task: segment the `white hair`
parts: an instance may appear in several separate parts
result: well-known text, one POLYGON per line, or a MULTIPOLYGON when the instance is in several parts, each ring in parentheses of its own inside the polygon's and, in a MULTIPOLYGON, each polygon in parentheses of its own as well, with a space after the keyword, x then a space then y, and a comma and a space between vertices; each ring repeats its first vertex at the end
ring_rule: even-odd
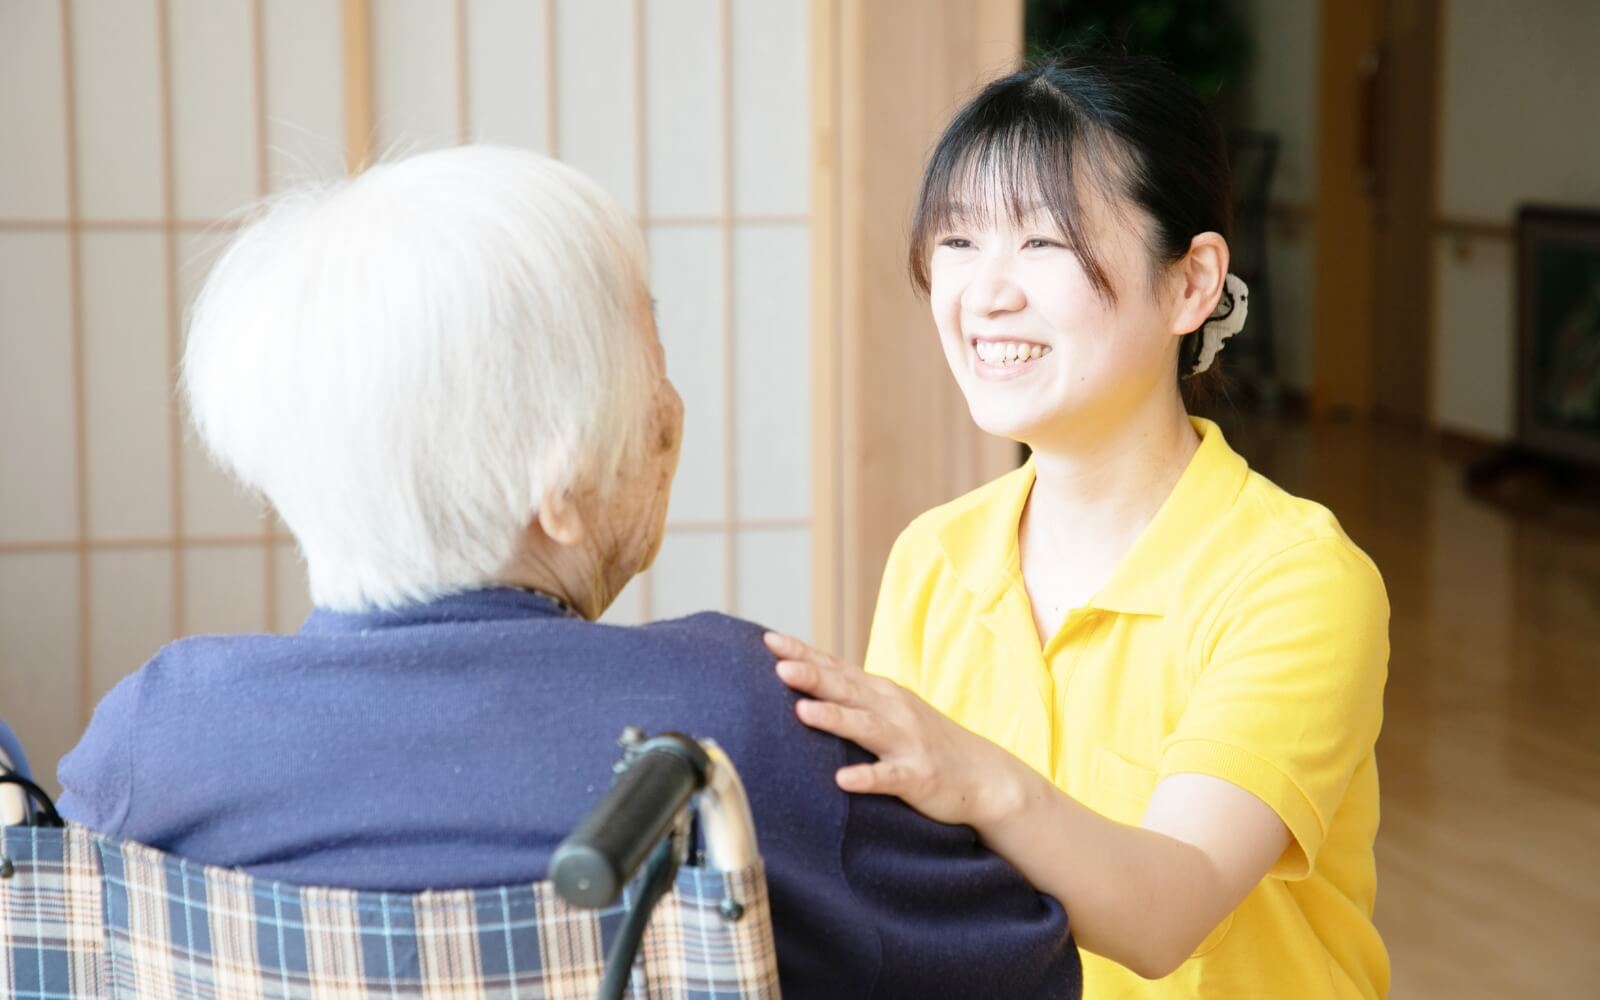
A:
POLYGON ((643 237, 626 212, 593 182, 562 163, 525 151, 477 144, 436 151, 373 167, 357 177, 292 192, 268 202, 219 259, 190 312, 182 382, 193 425, 215 459, 274 505, 303 548, 315 604, 334 609, 390 607, 491 583, 515 555, 546 491, 589 482, 605 493, 645 445, 658 363, 642 337, 646 271, 643 237))

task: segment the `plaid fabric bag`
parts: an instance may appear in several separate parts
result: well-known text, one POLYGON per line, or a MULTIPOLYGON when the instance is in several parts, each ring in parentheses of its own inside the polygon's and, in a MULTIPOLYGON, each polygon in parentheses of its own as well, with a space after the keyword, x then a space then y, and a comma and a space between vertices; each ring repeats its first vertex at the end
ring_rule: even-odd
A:
MULTIPOLYGON (((565 905, 549 883, 414 894, 361 892, 263 882, 237 871, 200 865, 69 825, 63 829, 8 827, 0 831, 0 998, 59 1000, 86 998, 269 1000, 296 998, 437 998, 443 1000, 593 998, 602 980, 604 961, 634 892, 610 910, 584 911, 565 905)), ((684 867, 673 890, 657 905, 635 967, 629 997, 700 1000, 779 997, 776 961, 764 876, 760 864, 727 873, 684 867), (729 921, 718 909, 728 897, 742 905, 743 916, 729 921)))

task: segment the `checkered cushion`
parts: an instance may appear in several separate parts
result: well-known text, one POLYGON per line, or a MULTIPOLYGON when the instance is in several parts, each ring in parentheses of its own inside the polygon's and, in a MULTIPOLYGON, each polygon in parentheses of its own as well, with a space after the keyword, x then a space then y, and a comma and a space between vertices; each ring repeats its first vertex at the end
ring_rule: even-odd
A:
MULTIPOLYGON (((306 998, 592 998, 599 988, 605 957, 633 894, 611 909, 596 912, 571 909, 547 882, 489 889, 397 894, 305 887, 257 880, 237 871, 205 866, 70 826, 65 829, 10 827, 0 831, 0 851, 13 873, 0 881, 0 997, 57 1000, 89 997, 242 1000, 306 998)), ((659 902, 635 967, 629 996, 689 1000, 779 996, 776 962, 764 877, 759 864, 735 872, 682 868, 674 890, 659 902), (718 910, 728 896, 743 904, 744 916, 730 923, 718 910)))

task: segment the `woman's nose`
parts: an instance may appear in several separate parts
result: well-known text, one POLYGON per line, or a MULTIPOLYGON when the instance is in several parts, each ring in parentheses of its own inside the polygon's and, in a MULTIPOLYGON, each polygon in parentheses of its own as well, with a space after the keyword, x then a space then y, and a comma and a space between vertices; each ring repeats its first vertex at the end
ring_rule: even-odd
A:
POLYGON ((1020 286, 1014 279, 1007 261, 998 257, 982 260, 963 294, 962 305, 965 312, 976 315, 989 315, 1020 310, 1027 300, 1020 286))

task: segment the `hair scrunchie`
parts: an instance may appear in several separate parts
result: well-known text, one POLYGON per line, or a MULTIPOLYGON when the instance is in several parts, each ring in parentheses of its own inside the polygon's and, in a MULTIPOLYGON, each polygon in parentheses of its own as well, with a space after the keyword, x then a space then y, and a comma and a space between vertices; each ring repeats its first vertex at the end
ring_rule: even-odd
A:
POLYGON ((1249 288, 1243 280, 1231 273, 1226 276, 1224 292, 1211 316, 1201 328, 1202 343, 1196 364, 1190 372, 1189 377, 1200 374, 1210 368, 1227 339, 1238 333, 1244 326, 1248 310, 1249 288))

